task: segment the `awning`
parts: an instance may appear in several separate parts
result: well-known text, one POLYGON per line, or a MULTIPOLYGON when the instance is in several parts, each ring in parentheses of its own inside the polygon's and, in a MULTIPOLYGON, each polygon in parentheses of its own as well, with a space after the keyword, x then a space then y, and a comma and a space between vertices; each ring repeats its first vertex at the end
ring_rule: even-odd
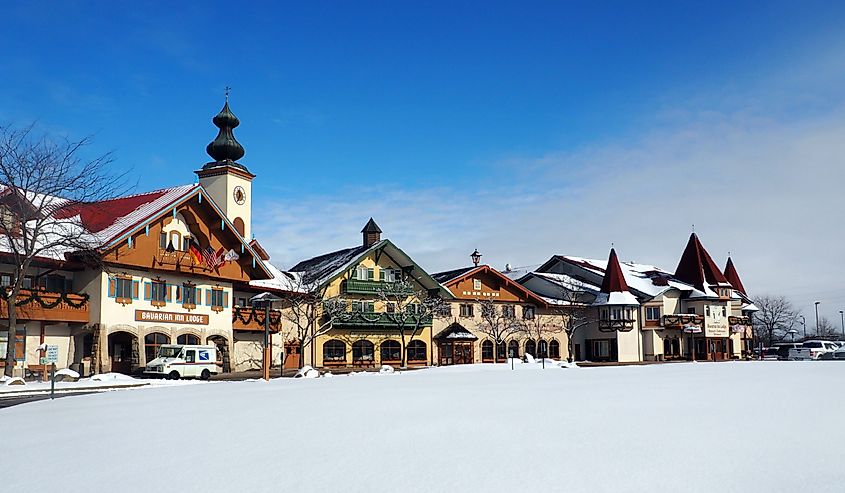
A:
POLYGON ((469 340, 473 341, 478 339, 475 335, 458 323, 455 322, 439 333, 433 338, 437 340, 469 340))

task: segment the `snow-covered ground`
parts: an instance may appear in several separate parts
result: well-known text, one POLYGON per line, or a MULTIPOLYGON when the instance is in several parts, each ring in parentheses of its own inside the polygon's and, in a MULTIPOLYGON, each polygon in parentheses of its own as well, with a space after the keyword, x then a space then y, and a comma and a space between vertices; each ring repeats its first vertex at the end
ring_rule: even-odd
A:
MULTIPOLYGON (((139 379, 117 373, 106 373, 80 379, 74 382, 65 382, 59 381, 55 383, 55 393, 69 393, 77 391, 122 390, 133 388, 184 385, 189 385, 202 382, 195 380, 175 380, 139 379)), ((19 378, 11 379, 0 377, 0 398, 21 395, 42 394, 50 392, 51 386, 50 382, 34 381, 26 382, 21 385, 10 385, 8 380, 23 381, 19 378)), ((77 376, 76 372, 70 372, 77 376)))
POLYGON ((331 378, 212 383, 177 387, 148 388, 37 402, 1 410, 3 456, 0 483, 6 491, 277 491, 401 491, 405 492, 592 491, 845 491, 845 388, 845 365, 840 362, 736 362, 537 370, 537 365, 522 365, 517 372, 504 365, 461 366, 390 374, 362 374, 331 378))

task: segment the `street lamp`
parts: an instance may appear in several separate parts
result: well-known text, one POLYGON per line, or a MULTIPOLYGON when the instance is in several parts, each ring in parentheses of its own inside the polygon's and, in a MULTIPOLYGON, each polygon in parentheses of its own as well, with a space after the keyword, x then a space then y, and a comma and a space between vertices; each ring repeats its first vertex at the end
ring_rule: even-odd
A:
POLYGON ((803 315, 799 315, 799 316, 801 320, 803 331, 803 338, 806 339, 806 320, 804 316, 803 315))
POLYGON ((815 304, 816 325, 816 335, 820 334, 819 333, 819 315, 818 310, 819 304, 822 302, 817 301, 813 304, 815 304))
POLYGON ((477 249, 475 249, 473 253, 470 255, 473 262, 475 266, 479 265, 482 254, 479 253, 477 249))
POLYGON ((791 341, 795 342, 794 341, 794 337, 798 332, 797 330, 791 329, 786 332, 791 336, 791 341))
POLYGON ((839 311, 841 318, 841 325, 843 333, 843 336, 845 336, 845 311, 843 310, 839 310, 839 311))
POLYGON ((264 327, 263 353, 262 362, 262 376, 265 380, 269 380, 270 376, 271 356, 271 351, 269 337, 269 327, 270 311, 273 302, 280 301, 280 298, 268 292, 264 292, 251 298, 250 301, 254 307, 263 305, 265 310, 264 327))

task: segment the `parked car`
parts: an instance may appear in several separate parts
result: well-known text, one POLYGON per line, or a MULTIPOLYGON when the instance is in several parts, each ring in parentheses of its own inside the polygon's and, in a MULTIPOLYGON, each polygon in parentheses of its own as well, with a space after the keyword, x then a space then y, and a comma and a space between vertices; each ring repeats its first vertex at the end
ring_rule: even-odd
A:
POLYGON ((790 349, 788 353, 788 359, 793 360, 812 360, 819 359, 820 356, 824 354, 836 351, 840 347, 835 342, 820 340, 810 340, 802 343, 800 347, 790 349))
POLYGON ((845 346, 841 346, 834 351, 828 352, 820 355, 818 359, 821 360, 834 360, 845 361, 845 346))
POLYGON ((763 352, 763 360, 787 360, 789 356, 789 350, 801 346, 801 343, 795 342, 779 342, 768 348, 765 348, 763 352))

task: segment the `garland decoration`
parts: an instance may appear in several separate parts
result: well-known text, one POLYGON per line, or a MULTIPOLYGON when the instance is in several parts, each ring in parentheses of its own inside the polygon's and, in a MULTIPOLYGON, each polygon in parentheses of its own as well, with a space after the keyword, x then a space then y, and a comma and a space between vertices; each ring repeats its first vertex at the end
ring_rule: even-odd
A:
MULTIPOLYGON (((56 296, 55 300, 50 301, 46 300, 38 290, 29 290, 29 295, 24 297, 19 297, 15 302, 15 306, 19 307, 34 302, 38 303, 42 308, 49 309, 55 308, 63 302, 73 308, 81 308, 87 305, 90 297, 87 293, 77 294, 82 298, 78 302, 69 298, 67 293, 48 293, 52 296, 56 296)), ((10 293, 8 291, 5 296, 8 298, 10 293)))

